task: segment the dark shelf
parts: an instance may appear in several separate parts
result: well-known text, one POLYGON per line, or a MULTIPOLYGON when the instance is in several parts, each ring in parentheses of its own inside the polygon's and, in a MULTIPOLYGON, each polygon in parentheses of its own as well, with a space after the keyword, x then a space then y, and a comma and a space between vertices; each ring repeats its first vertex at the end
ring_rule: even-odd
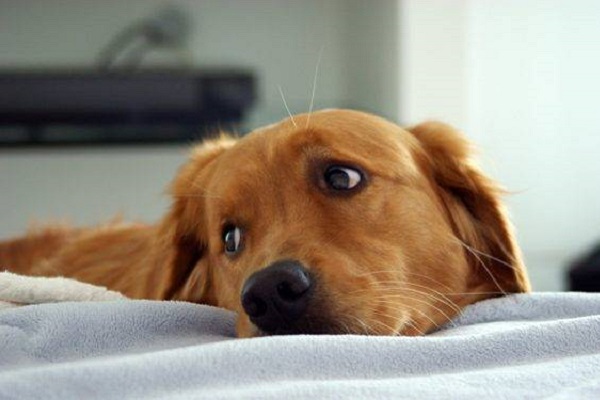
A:
POLYGON ((231 69, 206 70, 147 70, 132 72, 102 72, 94 70, 17 71, 0 71, 0 146, 15 146, 57 144, 107 144, 183 142, 193 140, 220 127, 225 128, 238 125, 256 99, 254 75, 248 71, 231 69), (63 134, 55 134, 62 127, 68 127, 63 134))

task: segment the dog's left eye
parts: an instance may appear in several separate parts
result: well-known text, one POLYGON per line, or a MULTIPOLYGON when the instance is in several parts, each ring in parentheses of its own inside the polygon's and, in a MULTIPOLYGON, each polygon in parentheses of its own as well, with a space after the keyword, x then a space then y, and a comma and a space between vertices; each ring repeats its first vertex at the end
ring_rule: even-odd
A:
POLYGON ((242 241, 242 232, 240 228, 232 225, 229 225, 224 228, 223 233, 223 240, 225 251, 228 255, 234 255, 241 249, 242 241))
POLYGON ((362 174, 357 170, 349 167, 337 166, 331 166, 325 171, 324 178, 325 182, 329 188, 339 191, 350 190, 358 186, 362 180, 362 174))

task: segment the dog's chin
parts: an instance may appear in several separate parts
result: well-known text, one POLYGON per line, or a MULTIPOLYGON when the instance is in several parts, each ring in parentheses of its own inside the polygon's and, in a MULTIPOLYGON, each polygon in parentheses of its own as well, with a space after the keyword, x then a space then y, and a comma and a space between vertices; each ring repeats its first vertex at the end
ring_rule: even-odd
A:
POLYGON ((387 326, 384 329, 379 323, 373 322, 373 325, 381 329, 376 329, 372 326, 364 324, 354 324, 348 321, 344 322, 333 319, 315 318, 310 319, 304 318, 291 324, 270 328, 260 327, 253 323, 247 315, 242 315, 237 324, 237 335, 241 338, 246 338, 285 335, 365 335, 384 336, 407 335, 409 336, 418 335, 417 332, 412 333, 408 330, 399 328, 395 329, 387 326))
POLYGON ((296 322, 275 327, 263 328, 259 327, 255 324, 245 315, 238 319, 237 328, 237 337, 244 338, 284 335, 329 335, 350 334, 354 333, 345 326, 335 321, 320 319, 314 319, 303 318, 296 322))
POLYGON ((329 324, 309 325, 296 324, 289 326, 276 328, 276 329, 267 331, 256 328, 256 330, 259 336, 291 335, 331 335, 348 334, 349 332, 333 324, 329 324))

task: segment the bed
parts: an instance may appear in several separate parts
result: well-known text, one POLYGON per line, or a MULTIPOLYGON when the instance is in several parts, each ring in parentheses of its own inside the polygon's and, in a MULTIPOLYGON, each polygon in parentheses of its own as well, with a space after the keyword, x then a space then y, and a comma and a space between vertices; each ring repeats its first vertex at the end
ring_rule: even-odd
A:
MULTIPOLYGON (((8 299, 0 313, 0 399, 166 398, 173 399, 420 399, 430 398, 499 399, 551 398, 556 399, 600 399, 600 294, 568 293, 532 293, 484 301, 466 308, 461 316, 431 335, 424 337, 369 337, 354 335, 326 336, 283 336, 242 339, 234 338, 234 313, 212 307, 180 302, 132 301, 102 289, 87 288, 87 293, 71 299, 63 291, 78 292, 63 284, 59 300, 77 300, 48 303, 53 296, 35 296, 36 290, 20 288, 21 300, 8 299), (14 303, 42 303, 17 307, 14 303)), ((6 273, 0 273, 0 298, 24 283, 6 283, 6 273)), ((12 276, 13 280, 32 279, 12 276)))

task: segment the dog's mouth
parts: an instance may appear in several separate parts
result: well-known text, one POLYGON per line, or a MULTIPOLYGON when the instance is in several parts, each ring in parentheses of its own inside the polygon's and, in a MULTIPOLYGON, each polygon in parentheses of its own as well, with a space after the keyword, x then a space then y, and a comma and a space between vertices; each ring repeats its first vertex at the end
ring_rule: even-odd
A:
POLYGON ((269 327, 269 329, 260 328, 257 324, 253 322, 254 325, 257 326, 257 336, 288 335, 335 335, 349 333, 342 326, 337 324, 329 319, 317 317, 307 316, 292 323, 285 324, 275 327, 269 327))
POLYGON ((335 318, 331 317, 329 311, 318 301, 314 299, 314 305, 309 303, 309 308, 301 317, 294 319, 281 318, 275 322, 265 323, 263 320, 247 316, 254 327, 254 336, 289 335, 329 335, 346 334, 351 333, 347 327, 335 318))

